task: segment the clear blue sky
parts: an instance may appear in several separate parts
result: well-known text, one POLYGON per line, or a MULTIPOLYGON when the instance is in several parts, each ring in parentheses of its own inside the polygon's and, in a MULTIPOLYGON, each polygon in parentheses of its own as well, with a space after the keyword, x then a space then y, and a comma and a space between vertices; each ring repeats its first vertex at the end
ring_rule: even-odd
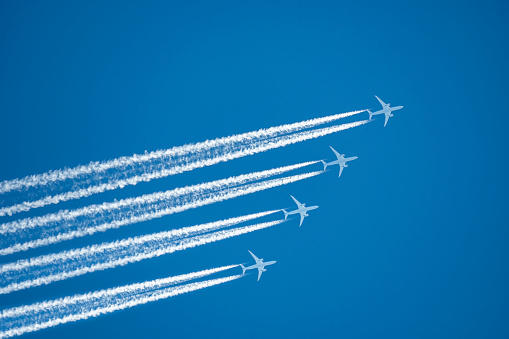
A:
POLYGON ((277 260, 257 284, 254 275, 235 282, 96 318, 29 334, 25 338, 112 338, 262 337, 415 338, 509 338, 509 240, 507 159, 509 142, 507 102, 509 7, 506 1, 346 2, 259 1, 241 2, 127 2, 2 1, 0 9, 0 180, 188 143, 356 109, 379 108, 374 94, 395 105, 403 105, 384 129, 382 120, 336 135, 169 178, 57 206, 67 208, 147 193, 272 167, 333 156, 327 146, 332 145, 342 153, 359 156, 338 180, 335 170, 303 182, 133 226, 115 232, 61 246, 65 248, 266 210, 291 206, 289 194, 319 207, 298 229, 296 221, 245 236, 123 267, 0 297, 0 308, 250 260, 247 249, 268 260, 277 260))

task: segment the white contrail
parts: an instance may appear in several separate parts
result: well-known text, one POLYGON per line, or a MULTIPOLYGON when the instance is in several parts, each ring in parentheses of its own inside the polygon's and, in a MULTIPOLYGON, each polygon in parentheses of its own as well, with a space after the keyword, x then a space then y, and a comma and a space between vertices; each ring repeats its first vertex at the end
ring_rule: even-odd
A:
POLYGON ((32 270, 34 267, 46 265, 62 260, 101 253, 111 249, 134 246, 138 244, 146 244, 153 241, 168 240, 173 240, 198 235, 205 232, 209 232, 228 227, 270 215, 280 211, 281 210, 271 210, 267 211, 240 216, 212 222, 191 226, 135 237, 125 239, 108 243, 93 245, 79 249, 75 249, 62 252, 55 254, 44 255, 27 259, 22 259, 12 263, 4 264, 0 266, 0 275, 10 272, 26 269, 32 270))
POLYGON ((46 215, 39 217, 27 218, 6 223, 0 225, 0 235, 16 232, 20 230, 31 229, 39 227, 44 227, 51 223, 63 221, 67 222, 80 217, 85 217, 96 214, 103 214, 113 210, 154 203, 185 195, 194 194, 209 190, 215 191, 234 186, 245 184, 254 181, 278 175, 304 167, 317 163, 317 161, 310 161, 293 165, 285 166, 263 171, 255 172, 209 182, 174 189, 150 194, 146 194, 138 197, 124 199, 117 201, 93 205, 73 210, 62 210, 56 213, 46 215))
MULTIPOLYGON (((316 171, 297 175, 269 180, 238 187, 233 187, 217 192, 212 192, 191 197, 178 202, 172 201, 170 205, 166 204, 160 204, 155 207, 151 206, 146 207, 131 206, 127 214, 117 213, 110 217, 106 223, 102 218, 101 223, 89 224, 77 223, 73 226, 75 230, 68 229, 64 230, 56 228, 52 233, 48 232, 41 238, 36 240, 21 242, 18 238, 8 247, 0 249, 0 254, 4 255, 26 250, 55 243, 66 240, 93 234, 99 232, 133 223, 140 222, 179 212, 230 199, 302 180, 321 174, 324 171, 316 171)), ((11 233, 8 238, 12 243, 13 237, 11 233)), ((89 222, 97 219, 85 219, 89 222)))
POLYGON ((200 278, 233 268, 239 265, 229 265, 181 275, 126 285, 79 295, 75 295, 70 297, 66 297, 50 301, 39 302, 32 305, 26 305, 0 311, 0 320, 16 317, 29 315, 31 313, 40 312, 46 309, 61 306, 74 304, 86 300, 98 299, 110 296, 117 296, 123 293, 139 293, 145 291, 166 287, 187 281, 200 278))
MULTIPOLYGON (((363 121, 355 122, 341 125, 303 132, 266 141, 263 148, 258 149, 258 151, 267 149, 283 147, 292 144, 320 137, 362 125, 370 121, 365 120, 363 121)), ((13 222, 0 225, 0 234, 7 231, 9 228, 12 229, 31 227, 30 225, 35 225, 46 222, 44 220, 50 217, 54 219, 69 214, 69 211, 65 210, 57 214, 52 214, 37 218, 28 218, 13 222)), ((77 216, 80 211, 87 211, 87 208, 76 210, 72 212, 77 216)), ((235 155, 228 154, 224 155, 224 159, 230 158, 230 157, 235 155)), ((249 150, 245 150, 241 152, 249 153, 249 150)), ((97 207, 101 205, 93 205, 97 207)), ((107 209, 107 206, 103 207, 107 209)))
MULTIPOLYGON (((99 316, 150 302, 159 300, 232 281, 243 277, 243 275, 234 275, 225 277, 191 283, 175 286, 154 288, 153 286, 149 287, 135 285, 151 284, 151 282, 129 285, 82 295, 78 295, 16 308, 5 310, 0 316, 2 320, 0 327, 0 338, 6 338, 51 327, 62 324, 99 316)), ((175 284, 172 282, 165 285, 175 284)))
MULTIPOLYGON (((34 187, 42 186, 52 183, 59 182, 91 174, 98 175, 111 169, 118 169, 122 170, 135 165, 155 161, 163 161, 168 158, 187 155, 212 149, 218 147, 223 147, 240 143, 248 143, 266 138, 270 138, 298 131, 327 123, 351 116, 362 112, 365 110, 359 110, 346 113, 332 115, 291 124, 287 124, 251 132, 206 141, 143 154, 137 154, 101 162, 92 162, 87 165, 83 165, 72 168, 68 168, 50 171, 45 173, 0 182, 0 195, 15 190, 19 190, 34 187)), ((102 178, 96 178, 97 181, 102 178)))
POLYGON ((179 164, 175 164, 168 168, 157 169, 147 172, 147 168, 143 167, 145 172, 125 179, 111 180, 108 182, 52 196, 48 196, 38 200, 32 201, 26 201, 16 205, 0 208, 0 216, 10 215, 36 208, 65 201, 87 197, 91 195, 119 188, 169 176, 231 160, 254 154, 320 137, 343 130, 359 126, 368 121, 360 121, 327 128, 311 130, 259 141, 246 145, 242 144, 228 149, 224 149, 216 154, 211 154, 207 152, 204 156, 197 156, 193 159, 186 159, 185 163, 179 164))
POLYGON ((93 272, 125 265, 147 259, 215 242, 277 225, 282 223, 286 220, 279 220, 204 234, 202 233, 208 232, 236 224, 235 219, 241 222, 270 214, 278 211, 269 211, 244 217, 234 218, 225 221, 189 227, 178 230, 164 232, 85 247, 80 249, 66 251, 37 257, 30 260, 23 260, 0 267, 1 280, 0 294, 5 294, 24 289, 47 284, 57 281, 63 280, 93 272), (182 234, 189 234, 199 234, 192 237, 186 237, 182 238, 182 234))

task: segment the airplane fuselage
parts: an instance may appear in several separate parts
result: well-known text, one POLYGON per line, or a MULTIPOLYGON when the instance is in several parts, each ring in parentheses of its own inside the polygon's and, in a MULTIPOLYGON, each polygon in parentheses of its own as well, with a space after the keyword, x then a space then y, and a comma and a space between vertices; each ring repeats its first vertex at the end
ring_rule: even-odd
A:
POLYGON ((381 109, 381 110, 374 112, 371 113, 371 115, 376 115, 383 114, 392 116, 391 112, 397 110, 404 108, 402 107, 404 106, 400 106, 394 107, 386 106, 381 109))
POLYGON ((288 212, 287 214, 290 215, 297 214, 301 214, 305 216, 308 216, 307 211, 313 210, 319 207, 317 206, 311 206, 309 207, 303 207, 293 211, 288 212))
POLYGON ((390 103, 385 103, 379 98, 375 95, 376 98, 382 106, 381 110, 374 112, 369 111, 371 110, 367 110, 369 114, 369 120, 371 120, 372 116, 375 115, 383 114, 385 115, 385 119, 384 126, 385 127, 390 117, 393 117, 392 111, 398 110, 403 108, 403 106, 391 107, 390 108, 390 103))
POLYGON ((264 267, 270 265, 274 264, 277 262, 275 261, 269 261, 267 262, 263 262, 257 263, 253 265, 246 267, 245 266, 245 270, 258 269, 262 269, 260 270, 265 271, 264 267))
POLYGON ((336 165, 336 163, 339 167, 339 175, 340 177, 343 170, 343 168, 349 167, 348 166, 347 162, 357 159, 359 157, 353 157, 345 158, 344 155, 337 155, 338 159, 334 161, 328 163, 322 160, 322 162, 324 165, 324 170, 329 166, 336 165))
POLYGON ((296 210, 288 212, 284 209, 282 211, 284 212, 285 216, 285 221, 289 215, 298 214, 300 214, 300 220, 299 227, 301 226, 303 221, 306 216, 308 216, 307 211, 313 210, 317 208, 318 208, 318 206, 314 206, 306 207, 306 204, 301 203, 296 200, 292 195, 291 197, 297 205, 298 208, 296 210))
POLYGON ((262 273, 266 271, 265 266, 271 265, 276 263, 276 261, 263 262, 263 258, 260 259, 255 256, 252 252, 248 250, 248 251, 255 260, 256 264, 246 267, 241 264, 239 265, 242 269, 243 270, 243 274, 244 276, 246 270, 258 269, 258 277, 257 281, 259 281, 262 274, 262 273))
POLYGON ((371 115, 376 115, 383 114, 388 115, 386 114, 391 114, 392 110, 393 109, 389 108, 384 107, 382 110, 376 111, 371 113, 371 115))
POLYGON ((399 106, 395 107, 392 108, 387 106, 388 107, 385 107, 381 110, 374 112, 372 112, 368 110, 369 114, 369 120, 371 120, 371 117, 375 115, 383 114, 385 115, 385 119, 384 126, 385 127, 387 123, 389 118, 394 116, 392 113, 392 111, 398 110, 402 108, 403 108, 403 106, 399 106))
POLYGON ((327 166, 338 165, 344 167, 348 167, 348 165, 346 163, 348 160, 343 157, 340 157, 342 158, 328 163, 327 162, 327 166))

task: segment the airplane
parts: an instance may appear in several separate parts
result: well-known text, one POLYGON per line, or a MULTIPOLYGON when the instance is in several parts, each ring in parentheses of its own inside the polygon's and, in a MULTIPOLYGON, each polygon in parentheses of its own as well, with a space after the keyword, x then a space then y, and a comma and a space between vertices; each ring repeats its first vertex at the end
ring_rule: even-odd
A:
POLYGON ((248 251, 254 259, 256 263, 253 265, 246 267, 244 267, 241 263, 240 265, 243 271, 243 275, 244 275, 246 270, 257 269, 258 269, 258 277, 257 281, 259 281, 262 274, 262 273, 266 271, 265 266, 271 265, 276 263, 276 261, 263 262, 263 258, 261 259, 257 258, 252 252, 248 250, 248 251))
POLYGON ((343 169, 343 168, 348 167, 347 162, 350 161, 354 160, 358 158, 357 156, 347 158, 346 159, 344 154, 339 154, 335 149, 330 146, 329 146, 336 156, 337 160, 327 163, 325 161, 321 160, 324 166, 324 171, 326 170, 327 166, 329 166, 337 164, 339 165, 339 177, 341 176, 343 169))
POLYGON ((296 214, 300 214, 300 222, 299 227, 301 226, 304 219, 304 217, 308 216, 307 211, 312 210, 313 210, 319 207, 320 206, 316 206, 306 207, 305 204, 302 204, 298 201, 294 197, 290 195, 291 197, 297 205, 298 209, 293 211, 287 212, 284 208, 282 211, 284 212, 285 216, 285 221, 289 215, 296 214))
POLYGON ((403 108, 403 106, 391 107, 390 106, 390 102, 389 104, 385 104, 380 98, 375 95, 376 99, 379 101, 382 106, 382 110, 376 111, 377 112, 372 112, 368 109, 369 116, 369 120, 371 120, 372 116, 375 115, 381 114, 385 114, 385 120, 384 127, 385 127, 388 121, 389 117, 393 117, 392 111, 398 110, 403 108))

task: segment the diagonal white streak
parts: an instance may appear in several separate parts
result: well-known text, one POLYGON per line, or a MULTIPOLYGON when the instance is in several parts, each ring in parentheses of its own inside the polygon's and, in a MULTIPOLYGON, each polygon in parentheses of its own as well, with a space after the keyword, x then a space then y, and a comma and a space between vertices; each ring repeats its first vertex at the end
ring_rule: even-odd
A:
POLYGON ((225 149, 209 158, 198 157, 182 164, 176 164, 172 167, 143 173, 124 179, 112 180, 108 182, 52 196, 48 196, 38 200, 32 201, 26 201, 16 205, 0 208, 0 216, 10 215, 22 212, 52 204, 56 204, 61 202, 90 196, 99 193, 124 187, 130 185, 135 185, 141 182, 147 182, 152 180, 166 177, 195 169, 213 165, 221 162, 225 162, 242 157, 259 153, 316 138, 324 136, 329 134, 361 125, 366 122, 361 121, 325 128, 307 131, 260 141, 246 145, 240 145, 236 148, 232 149, 225 149))
POLYGON ((0 317, 3 321, 0 326, 0 338, 7 338, 59 325, 102 315, 163 299, 221 284, 241 278, 242 274, 180 285, 155 289, 151 287, 139 287, 134 289, 129 285, 114 289, 106 290, 88 294, 64 298, 3 311, 0 317), (10 315, 4 317, 4 313, 10 315))
POLYGON ((73 210, 62 210, 56 213, 46 215, 39 217, 27 218, 6 223, 0 225, 0 234, 14 233, 20 230, 42 227, 48 224, 63 221, 68 222, 79 217, 88 216, 96 214, 106 213, 117 209, 146 204, 155 203, 177 197, 197 193, 208 190, 220 190, 229 187, 243 184, 281 174, 317 163, 317 161, 312 161, 286 166, 273 169, 246 174, 204 183, 174 189, 150 194, 146 194, 138 197, 124 199, 117 201, 100 204, 92 205, 73 210))
MULTIPOLYGON (((211 243, 271 227, 283 223, 285 219, 262 223, 183 238, 176 239, 168 232, 162 232, 145 236, 130 238, 119 241, 85 247, 77 250, 73 250, 42 256, 29 261, 20 262, 12 264, 6 270, 5 264, 2 268, 2 287, 0 287, 0 294, 5 294, 20 290, 37 286, 44 285, 89 273, 125 265, 147 259, 211 243)), ((219 229, 219 225, 211 228, 202 228, 201 233, 219 229)))
MULTIPOLYGON (((41 226, 47 223, 67 219, 67 220, 91 213, 95 213, 109 210, 109 209, 121 207, 123 205, 142 203, 146 200, 151 199, 155 200, 165 198, 160 196, 171 191, 175 194, 185 194, 184 190, 190 191, 195 190, 204 189, 204 185, 212 183, 205 184, 190 186, 170 191, 154 193, 150 195, 146 195, 136 198, 126 199, 113 203, 105 203, 101 205, 94 205, 71 211, 65 210, 58 213, 50 214, 41 217, 31 218, 27 218, 12 222, 0 225, 0 234, 15 231, 19 229, 30 228, 41 226)), ((350 128, 356 127, 369 122, 365 120, 357 122, 315 130, 304 132, 298 136, 297 140, 289 136, 288 139, 281 141, 284 145, 328 135, 334 133, 350 128)), ((214 185, 229 184, 224 181, 214 181, 214 185)), ((235 177, 237 181, 242 180, 249 180, 249 178, 235 177)), ((231 178, 222 180, 233 180, 231 178)), ((270 172, 266 175, 273 175, 270 172)))
POLYGON ((60 232, 56 235, 52 235, 36 240, 24 242, 18 242, 6 248, 0 250, 0 254, 4 255, 26 250, 55 243, 66 240, 108 230, 137 222, 140 222, 179 212, 226 200, 291 183, 309 178, 323 173, 323 171, 316 171, 307 173, 264 181, 243 186, 230 188, 220 191, 192 198, 189 202, 176 206, 171 206, 154 212, 141 210, 137 216, 121 219, 117 217, 114 221, 94 226, 89 226, 77 225, 80 229, 73 231, 69 231, 65 233, 60 232))
POLYGON ((0 194, 32 187, 38 187, 75 178, 86 175, 96 175, 104 172, 110 169, 122 169, 137 164, 148 163, 157 160, 163 161, 167 158, 178 156, 183 156, 209 150, 218 147, 225 147, 241 143, 248 143, 257 141, 262 139, 275 137, 309 128, 327 123, 351 116, 362 112, 365 110, 359 110, 346 113, 332 115, 291 124, 287 124, 260 130, 206 141, 143 154, 137 154, 101 162, 92 162, 86 165, 50 171, 45 173, 0 182, 0 194))
POLYGON ((232 226, 279 212, 281 210, 272 210, 268 211, 250 214, 202 224, 198 225, 185 227, 136 237, 129 238, 112 242, 93 245, 79 249, 75 249, 61 252, 57 254, 50 254, 28 259, 22 259, 12 263, 4 264, 0 266, 0 274, 27 269, 33 269, 34 267, 47 265, 58 261, 81 257, 104 252, 108 250, 124 247, 128 247, 140 244, 146 244, 150 242, 162 240, 171 240, 188 237, 223 228, 232 226))
POLYGON ((67 305, 71 305, 86 300, 90 300, 103 298, 107 296, 115 296, 124 293, 138 293, 152 289, 162 288, 194 279, 200 278, 233 268, 239 265, 229 265, 181 275, 137 283, 112 288, 88 293, 75 295, 70 297, 66 297, 50 301, 41 302, 30 305, 26 305, 0 311, 0 320, 20 316, 25 316, 31 313, 43 311, 46 309, 67 305))

